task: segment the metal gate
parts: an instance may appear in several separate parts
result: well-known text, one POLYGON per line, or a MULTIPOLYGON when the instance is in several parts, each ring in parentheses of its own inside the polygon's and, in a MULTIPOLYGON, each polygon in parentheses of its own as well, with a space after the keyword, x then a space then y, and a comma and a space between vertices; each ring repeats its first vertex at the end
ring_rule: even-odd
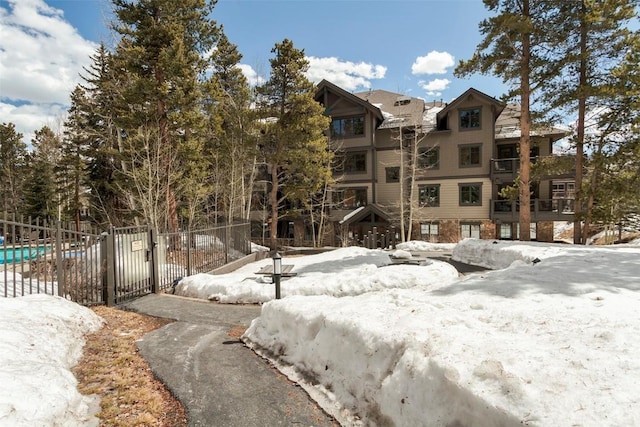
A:
POLYGON ((112 228, 104 241, 107 267, 106 274, 106 300, 107 304, 112 301, 118 304, 147 294, 156 292, 157 263, 155 259, 157 252, 157 244, 153 230, 147 226, 134 226, 132 227, 112 228))

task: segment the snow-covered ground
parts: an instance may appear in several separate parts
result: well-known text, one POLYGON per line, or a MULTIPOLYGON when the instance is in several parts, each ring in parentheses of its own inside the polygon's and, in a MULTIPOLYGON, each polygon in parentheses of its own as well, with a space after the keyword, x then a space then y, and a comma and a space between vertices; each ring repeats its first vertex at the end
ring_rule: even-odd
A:
MULTIPOLYGON (((640 339, 640 247, 590 247, 516 242, 465 240, 453 248, 454 259, 495 269, 458 278, 449 265, 435 261, 426 266, 391 265, 387 251, 346 248, 314 256, 284 258, 284 264, 293 264, 297 276, 282 281, 282 299, 264 303, 262 312, 243 337, 247 344, 276 364, 280 369, 303 386, 345 425, 452 426, 504 426, 515 425, 560 426, 599 426, 640 425, 640 339)), ((267 301, 273 298, 273 285, 256 278, 255 271, 272 262, 268 258, 227 276, 191 276, 177 286, 180 294, 229 302, 267 301)))
MULTIPOLYGON (((262 315, 254 321, 242 339, 301 385, 345 425, 448 426, 601 426, 640 425, 640 339, 640 246, 592 247, 467 239, 452 248, 454 259, 495 269, 460 277, 450 265, 433 260, 423 265, 392 265, 390 254, 402 259, 408 251, 432 251, 438 248, 411 242, 395 253, 346 247, 317 255, 283 258, 283 264, 293 264, 296 276, 282 280, 282 300, 273 300, 274 284, 256 271, 273 262, 268 258, 226 275, 199 275, 185 278, 177 288, 180 294, 229 302, 263 302, 262 315)), ((60 298, 38 295, 0 300, 0 426, 96 425, 97 399, 79 394, 70 369, 80 357, 83 335, 98 328, 101 320, 91 311, 60 298)))
MULTIPOLYGON (((457 270, 448 264, 429 261, 425 266, 418 266, 408 269, 404 266, 391 265, 391 259, 388 252, 370 250, 363 248, 351 247, 338 249, 321 254, 287 258, 283 258, 283 265, 293 265, 292 273, 296 276, 281 281, 281 292, 283 296, 300 295, 304 296, 321 295, 329 295, 337 297, 350 296, 391 288, 414 288, 418 282, 425 286, 450 283, 458 278, 457 270)), ((181 280, 176 287, 175 293, 179 295, 218 301, 225 303, 263 303, 275 298, 275 287, 271 282, 271 275, 256 274, 262 267, 274 264, 270 257, 260 261, 246 265, 232 273, 223 275, 200 274, 189 276, 181 280)))
POLYGON ((85 334, 99 329, 103 321, 90 310, 61 298, 44 295, 32 295, 18 298, 0 298, 0 426, 15 427, 52 426, 98 426, 98 419, 93 416, 99 409, 99 399, 94 396, 83 396, 78 392, 76 379, 70 370, 81 357, 85 334))

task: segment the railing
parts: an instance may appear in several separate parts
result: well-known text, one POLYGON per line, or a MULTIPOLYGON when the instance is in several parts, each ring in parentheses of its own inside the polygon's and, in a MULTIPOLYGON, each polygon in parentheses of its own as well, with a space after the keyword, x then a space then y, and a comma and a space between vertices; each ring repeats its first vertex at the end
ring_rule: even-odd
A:
POLYGON ((213 270, 250 253, 250 225, 246 223, 157 235, 154 230, 146 226, 119 228, 112 228, 107 232, 100 233, 96 230, 71 231, 72 226, 58 222, 54 225, 21 219, 7 219, 7 215, 0 220, 0 297, 16 297, 41 293, 60 296, 84 305, 106 304, 111 305, 153 292, 158 292, 169 287, 178 279, 185 276, 213 270))
MULTIPOLYGON (((504 159, 491 159, 491 175, 500 177, 501 176, 507 178, 516 176, 520 168, 520 158, 506 158, 504 159)), ((557 160, 562 163, 560 169, 554 172, 550 170, 549 173, 549 178, 556 177, 566 177, 575 175, 575 169, 568 165, 568 163, 572 163, 574 156, 555 156, 539 156, 531 158, 531 163, 534 164, 540 161, 549 160, 557 160)))
POLYGON ((373 227, 373 229, 369 231, 361 238, 356 234, 354 237, 355 242, 363 247, 370 249, 375 249, 379 248, 384 249, 395 249, 396 247, 397 241, 395 228, 392 227, 391 229, 381 233, 378 231, 377 227, 373 227))
POLYGON ((15 297, 41 293, 65 297, 73 301, 87 305, 99 303, 103 298, 102 276, 104 271, 100 256, 100 246, 95 244, 102 238, 97 230, 84 226, 84 231, 75 231, 73 225, 56 222, 52 224, 35 220, 13 217, 9 219, 5 213, 0 223, 0 297, 15 297))
MULTIPOLYGON (((573 219, 575 201, 572 199, 534 199, 530 201, 531 217, 531 221, 549 221, 558 220, 569 221, 573 219)), ((519 216, 520 206, 519 202, 507 200, 491 200, 491 210, 490 214, 492 220, 513 221, 517 221, 519 216)))
POLYGON ((492 170, 491 170, 493 174, 515 174, 519 169, 520 164, 519 159, 511 158, 513 159, 492 159, 492 170))
POLYGON ((236 260, 251 252, 250 243, 250 223, 245 223, 230 225, 226 225, 180 232, 160 234, 158 239, 159 247, 159 289, 165 289, 181 277, 201 273, 209 272, 228 263, 236 260))

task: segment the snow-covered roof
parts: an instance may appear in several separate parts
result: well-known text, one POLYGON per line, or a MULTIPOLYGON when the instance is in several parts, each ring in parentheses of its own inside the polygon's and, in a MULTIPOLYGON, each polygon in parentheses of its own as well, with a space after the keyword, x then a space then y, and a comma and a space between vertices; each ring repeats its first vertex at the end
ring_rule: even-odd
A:
POLYGON ((408 126, 422 126, 422 115, 424 108, 424 101, 420 99, 383 90, 369 90, 371 91, 353 94, 379 108, 382 112, 384 119, 378 128, 383 129, 396 128, 408 126))
POLYGON ((348 221, 351 218, 361 211, 365 209, 365 206, 361 206, 344 216, 342 220, 339 221, 340 225, 341 224, 348 221))
MULTIPOLYGON (((518 138, 521 136, 520 123, 520 108, 519 104, 510 103, 506 105, 504 109, 496 121, 495 126, 495 136, 496 140, 501 140, 518 138)), ((552 136, 555 140, 559 139, 567 134, 567 130, 557 127, 548 127, 544 128, 536 128, 531 130, 531 136, 552 136)))

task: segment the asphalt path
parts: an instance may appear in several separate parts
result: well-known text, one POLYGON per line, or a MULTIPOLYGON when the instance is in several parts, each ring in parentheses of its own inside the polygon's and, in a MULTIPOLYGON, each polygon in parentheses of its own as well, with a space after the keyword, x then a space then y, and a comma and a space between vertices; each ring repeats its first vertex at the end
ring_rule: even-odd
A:
POLYGON ((290 381, 266 361, 258 356, 238 339, 238 332, 248 327, 253 319, 260 315, 260 305, 225 305, 206 301, 161 294, 151 294, 126 304, 122 308, 154 316, 175 319, 176 321, 146 335, 137 343, 139 351, 148 362, 153 372, 182 403, 187 411, 190 426, 258 427, 271 426, 339 426, 337 422, 317 406, 301 387, 290 381))
MULTIPOLYGON (((146 335, 137 344, 139 351, 148 362, 153 372, 182 403, 187 411, 190 426, 258 427, 269 426, 339 426, 336 420, 327 414, 296 384, 290 381, 266 361, 247 348, 238 337, 261 312, 260 305, 242 305, 220 304, 208 301, 163 294, 152 294, 124 304, 121 308, 154 316, 177 320, 146 335)), ((412 255, 448 262, 464 274, 485 270, 483 268, 452 261, 449 253, 437 252, 419 252, 412 255)))
POLYGON ((474 265, 462 263, 451 259, 451 252, 435 251, 412 251, 412 256, 420 258, 427 258, 446 262, 450 264, 456 268, 458 272, 464 275, 466 274, 479 272, 488 270, 486 268, 474 265))

